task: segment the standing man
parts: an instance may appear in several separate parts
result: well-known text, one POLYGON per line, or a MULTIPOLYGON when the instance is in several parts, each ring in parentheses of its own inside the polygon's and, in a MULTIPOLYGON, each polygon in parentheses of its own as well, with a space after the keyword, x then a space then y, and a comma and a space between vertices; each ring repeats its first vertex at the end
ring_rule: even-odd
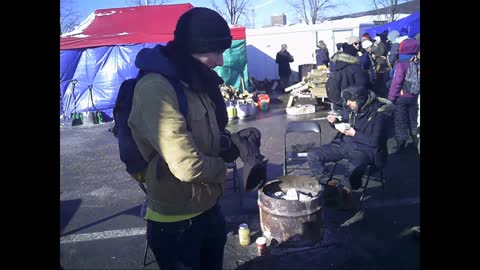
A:
POLYGON ((286 43, 281 45, 281 50, 277 53, 275 62, 278 64, 278 73, 280 78, 281 86, 283 89, 289 86, 289 79, 291 75, 291 70, 290 65, 289 63, 294 61, 294 59, 292 55, 287 51, 287 47, 286 43))
POLYGON ((325 65, 328 69, 330 60, 329 53, 328 49, 326 45, 323 41, 324 40, 320 40, 317 45, 318 49, 317 48, 315 52, 316 56, 316 62, 317 66, 325 65))
POLYGON ((333 103, 333 110, 338 111, 342 110, 344 104, 341 98, 341 91, 350 86, 356 85, 360 85, 368 89, 369 87, 369 81, 367 73, 362 70, 359 64, 359 61, 357 57, 357 50, 351 45, 344 43, 341 51, 339 51, 333 56, 332 63, 333 68, 326 82, 326 91, 329 101, 333 103))
POLYGON ((376 36, 374 40, 375 40, 374 45, 371 51, 371 56, 375 64, 374 67, 374 77, 373 90, 377 96, 385 98, 387 97, 389 89, 386 87, 386 83, 389 72, 387 60, 386 56, 388 52, 386 49, 386 44, 382 41, 380 36, 376 36))
POLYGON ((231 46, 232 38, 228 24, 218 13, 210 9, 197 7, 191 9, 182 15, 177 22, 173 40, 165 46, 161 45, 140 50, 135 59, 135 66, 140 69, 135 88, 132 107, 128 122, 133 137, 144 159, 149 163, 145 173, 147 200, 147 240, 161 270, 178 269, 187 266, 193 269, 223 269, 223 258, 227 232, 225 219, 220 207, 219 201, 224 192, 227 172, 221 149, 222 132, 227 124, 225 105, 221 96, 219 85, 223 82, 212 68, 223 65, 223 52, 231 46), (188 106, 188 112, 184 116, 174 84, 181 89, 188 106))

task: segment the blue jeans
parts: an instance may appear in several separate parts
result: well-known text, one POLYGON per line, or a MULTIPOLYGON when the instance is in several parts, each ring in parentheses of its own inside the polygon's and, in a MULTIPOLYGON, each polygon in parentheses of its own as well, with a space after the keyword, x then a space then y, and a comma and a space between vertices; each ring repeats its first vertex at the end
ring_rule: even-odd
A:
POLYGON ((221 270, 223 267, 223 258, 227 232, 225 219, 219 205, 215 206, 196 217, 187 220, 175 222, 158 222, 147 220, 147 237, 149 246, 154 254, 160 269, 164 270, 177 269, 176 265, 179 261, 193 269, 216 269, 221 270))

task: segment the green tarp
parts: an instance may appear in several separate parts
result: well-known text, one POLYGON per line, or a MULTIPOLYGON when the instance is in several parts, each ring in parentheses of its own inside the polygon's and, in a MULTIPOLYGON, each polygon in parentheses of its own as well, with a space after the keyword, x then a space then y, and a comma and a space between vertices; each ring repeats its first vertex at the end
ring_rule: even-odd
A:
POLYGON ((245 85, 245 89, 248 89, 248 80, 247 59, 246 44, 246 40, 233 40, 232 45, 230 49, 225 51, 224 55, 224 65, 221 67, 216 67, 215 70, 224 80, 227 85, 231 85, 238 89, 240 93, 242 90, 241 81, 243 77, 245 85))

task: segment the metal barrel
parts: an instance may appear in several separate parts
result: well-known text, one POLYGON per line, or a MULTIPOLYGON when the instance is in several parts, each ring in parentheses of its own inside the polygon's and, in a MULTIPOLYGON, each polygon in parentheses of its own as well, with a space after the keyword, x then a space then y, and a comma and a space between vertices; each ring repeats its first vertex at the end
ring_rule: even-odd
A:
POLYGON ((271 233, 271 237, 275 239, 279 242, 293 241, 316 242, 320 241, 322 237, 323 217, 323 210, 321 196, 323 188, 315 179, 305 176, 286 175, 279 178, 268 183, 262 188, 258 190, 258 203, 260 215, 260 224, 263 232, 268 231, 271 233), (294 188, 298 191, 313 195, 312 199, 306 201, 294 200, 286 200, 272 196, 275 192, 282 191, 286 193, 289 188, 294 188))

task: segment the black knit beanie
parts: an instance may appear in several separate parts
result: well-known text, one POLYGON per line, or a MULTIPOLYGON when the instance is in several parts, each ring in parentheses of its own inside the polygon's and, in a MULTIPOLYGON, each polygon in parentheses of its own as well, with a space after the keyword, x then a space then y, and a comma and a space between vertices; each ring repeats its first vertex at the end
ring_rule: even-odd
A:
POLYGON ((343 52, 352 56, 358 56, 358 50, 350 44, 344 43, 342 46, 342 50, 343 52))
POLYGON ((178 20, 174 34, 174 40, 176 44, 184 49, 189 53, 201 53, 221 51, 225 50, 231 47, 232 37, 227 23, 217 12, 207 8, 199 7, 191 9, 183 14, 178 20))
POLYGON ((363 86, 359 85, 354 85, 348 87, 341 91, 341 96, 343 100, 344 104, 346 104, 347 100, 356 101, 358 109, 362 108, 364 106, 368 99, 368 93, 369 93, 368 89, 363 86))

